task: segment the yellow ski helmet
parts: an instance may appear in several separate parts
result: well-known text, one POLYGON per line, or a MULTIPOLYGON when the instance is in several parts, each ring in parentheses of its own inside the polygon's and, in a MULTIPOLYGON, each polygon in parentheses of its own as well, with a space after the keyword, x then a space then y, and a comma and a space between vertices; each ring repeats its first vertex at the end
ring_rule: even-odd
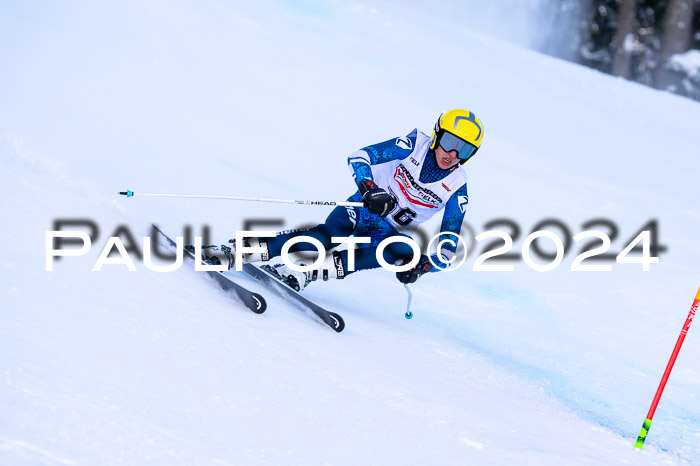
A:
POLYGON ((474 113, 463 109, 452 109, 442 113, 436 123, 432 136, 430 149, 434 149, 439 145, 446 151, 456 150, 461 164, 466 163, 477 151, 481 144, 483 136, 483 126, 481 122, 474 113))

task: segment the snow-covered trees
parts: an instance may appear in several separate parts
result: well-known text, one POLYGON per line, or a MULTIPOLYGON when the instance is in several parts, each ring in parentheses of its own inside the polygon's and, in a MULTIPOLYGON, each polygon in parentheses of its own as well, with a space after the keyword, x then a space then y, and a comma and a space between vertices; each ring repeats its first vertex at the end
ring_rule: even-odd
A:
MULTIPOLYGON (((700 0, 590 0, 590 8, 580 7, 580 23, 581 45, 575 59, 579 62, 606 72, 661 89, 700 99, 700 80, 696 74, 700 64, 693 61, 700 53, 700 0)), ((567 5, 567 0, 561 0, 562 9, 567 5)))

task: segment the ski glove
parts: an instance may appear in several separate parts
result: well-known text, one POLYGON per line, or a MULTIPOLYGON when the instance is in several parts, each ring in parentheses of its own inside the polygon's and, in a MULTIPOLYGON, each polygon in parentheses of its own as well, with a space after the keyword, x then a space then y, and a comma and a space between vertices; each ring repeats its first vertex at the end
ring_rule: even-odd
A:
POLYGON ((422 255, 417 265, 413 268, 409 270, 402 272, 397 272, 396 275, 397 278, 401 283, 408 284, 416 282, 419 277, 426 273, 430 271, 432 266, 427 255, 422 255))
POLYGON ((396 205, 396 201, 394 197, 390 195, 387 191, 379 187, 371 180, 367 178, 361 181, 358 186, 359 191, 362 196, 365 206, 369 209, 370 213, 379 215, 384 218, 389 212, 393 210, 396 205))

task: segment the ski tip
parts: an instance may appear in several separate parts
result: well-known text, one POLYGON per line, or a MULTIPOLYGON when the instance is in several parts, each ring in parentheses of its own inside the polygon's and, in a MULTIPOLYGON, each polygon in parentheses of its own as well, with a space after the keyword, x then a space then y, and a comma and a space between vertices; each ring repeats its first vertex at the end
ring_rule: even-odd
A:
POLYGON ((128 197, 132 197, 134 196, 134 192, 130 190, 126 190, 128 191, 119 192, 120 195, 124 195, 128 197))
POLYGON ((345 327, 345 324, 343 318, 339 315, 335 313, 331 312, 328 313, 332 321, 332 323, 331 328, 337 332, 339 333, 343 331, 345 327))
POLYGON ((254 301, 254 309, 252 308, 250 309, 254 312, 258 314, 261 314, 265 312, 267 308, 267 304, 264 298, 260 294, 256 293, 252 293, 252 297, 254 301))
POLYGON ((413 317, 413 313, 409 311, 405 313, 405 318, 407 319, 411 319, 413 317))

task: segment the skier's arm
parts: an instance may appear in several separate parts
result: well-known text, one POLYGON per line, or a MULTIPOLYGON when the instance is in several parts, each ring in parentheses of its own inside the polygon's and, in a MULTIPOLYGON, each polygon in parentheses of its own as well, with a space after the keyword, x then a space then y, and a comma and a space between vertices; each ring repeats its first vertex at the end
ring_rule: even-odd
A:
POLYGON ((394 160, 407 158, 413 151, 417 137, 417 130, 413 130, 408 136, 393 139, 366 147, 352 153, 348 158, 348 165, 357 186, 365 179, 373 180, 371 169, 371 165, 376 165, 394 160))
MULTIPOLYGON (((445 207, 440 231, 442 232, 439 237, 438 243, 444 239, 448 239, 454 242, 454 244, 447 242, 442 246, 442 253, 446 255, 449 260, 456 252, 458 240, 455 235, 459 235, 461 230, 462 224, 465 214, 468 200, 467 186, 465 182, 449 199, 445 207), (447 232, 455 234, 446 234, 447 232)), ((436 272, 449 266, 449 265, 441 259, 440 254, 435 253, 431 257, 440 268, 431 265, 430 272, 436 272)))
MULTIPOLYGON (((466 210, 466 206, 468 202, 467 187, 465 182, 453 195, 446 204, 441 227, 441 233, 438 239, 438 244, 444 239, 450 239, 453 243, 446 242, 442 247, 442 254, 447 256, 446 259, 451 259, 456 252, 458 241, 457 237, 451 234, 446 234, 449 232, 459 235, 466 210)), ((396 275, 398 280, 405 284, 413 283, 422 275, 429 272, 437 272, 450 266, 437 253, 431 255, 432 264, 427 255, 422 255, 418 263, 414 268, 404 272, 397 272, 396 275), (440 267, 436 267, 433 263, 440 267)))

